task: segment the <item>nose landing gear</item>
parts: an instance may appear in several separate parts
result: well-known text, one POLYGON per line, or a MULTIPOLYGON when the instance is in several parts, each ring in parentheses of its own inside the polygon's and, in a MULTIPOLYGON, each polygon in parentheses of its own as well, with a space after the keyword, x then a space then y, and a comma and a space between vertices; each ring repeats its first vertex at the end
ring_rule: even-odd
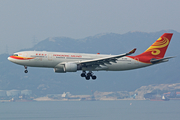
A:
POLYGON ((86 71, 84 71, 81 73, 81 77, 85 77, 86 80, 89 80, 91 77, 94 81, 97 77, 94 75, 94 73, 90 71, 86 74, 86 71))
POLYGON ((28 73, 27 66, 24 66, 25 70, 23 71, 26 73, 28 73))

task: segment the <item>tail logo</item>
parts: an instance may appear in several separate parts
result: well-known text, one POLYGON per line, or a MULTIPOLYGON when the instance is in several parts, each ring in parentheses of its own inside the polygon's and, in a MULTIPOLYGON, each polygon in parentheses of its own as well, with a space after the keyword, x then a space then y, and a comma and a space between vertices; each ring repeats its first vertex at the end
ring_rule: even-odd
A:
POLYGON ((159 55, 161 51, 158 49, 163 48, 167 46, 168 46, 169 42, 169 40, 165 37, 161 38, 161 36, 157 41, 148 48, 145 52, 151 52, 152 55, 159 55))

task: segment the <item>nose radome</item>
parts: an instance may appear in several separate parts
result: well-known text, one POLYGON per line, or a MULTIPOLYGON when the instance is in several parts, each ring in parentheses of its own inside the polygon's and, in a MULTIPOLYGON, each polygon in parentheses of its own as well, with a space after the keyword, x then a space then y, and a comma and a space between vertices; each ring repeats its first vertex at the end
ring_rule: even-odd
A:
POLYGON ((12 60, 10 57, 6 58, 10 61, 12 60))

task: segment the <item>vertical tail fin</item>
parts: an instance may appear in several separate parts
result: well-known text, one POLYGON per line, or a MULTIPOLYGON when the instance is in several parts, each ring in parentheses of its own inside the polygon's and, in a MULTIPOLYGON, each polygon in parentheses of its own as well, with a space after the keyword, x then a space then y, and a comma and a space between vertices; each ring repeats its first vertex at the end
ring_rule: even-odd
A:
POLYGON ((172 33, 164 33, 161 37, 154 42, 146 51, 139 55, 138 54, 139 58, 141 56, 145 56, 155 58, 163 58, 165 54, 169 44, 172 36, 174 34, 172 33))

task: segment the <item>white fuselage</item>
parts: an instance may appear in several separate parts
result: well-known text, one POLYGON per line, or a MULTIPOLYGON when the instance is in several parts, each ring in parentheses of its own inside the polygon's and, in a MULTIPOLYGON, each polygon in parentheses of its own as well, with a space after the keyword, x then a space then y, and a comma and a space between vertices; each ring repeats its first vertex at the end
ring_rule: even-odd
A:
MULTIPOLYGON (((20 57, 26 58, 28 59, 23 59, 16 59, 9 57, 8 60, 20 65, 34 67, 40 67, 57 68, 62 68, 62 64, 65 63, 75 63, 77 64, 85 60, 91 60, 99 58, 108 57, 113 55, 97 54, 93 54, 75 53, 57 52, 36 51, 24 51, 22 52, 14 53, 17 54, 19 58, 20 57), (28 58, 31 58, 33 59, 29 59, 28 58)), ((143 63, 138 61, 138 59, 136 60, 127 56, 125 57, 117 58, 119 59, 115 62, 111 62, 110 64, 106 63, 104 65, 88 67, 82 67, 81 71, 82 70, 98 71, 100 70, 113 71, 118 71, 134 69, 144 67, 151 65, 152 64, 143 63)))

